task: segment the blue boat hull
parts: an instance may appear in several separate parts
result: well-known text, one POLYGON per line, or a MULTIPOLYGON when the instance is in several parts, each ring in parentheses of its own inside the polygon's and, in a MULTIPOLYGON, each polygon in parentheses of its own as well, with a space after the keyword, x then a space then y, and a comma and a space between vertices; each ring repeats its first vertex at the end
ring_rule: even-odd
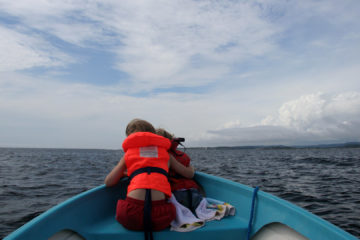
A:
MULTIPOLYGON (((126 230, 115 219, 115 208, 120 192, 118 187, 107 188, 103 185, 78 195, 52 208, 26 224, 5 238, 5 240, 24 239, 48 239, 56 233, 63 230, 72 230, 88 240, 97 239, 144 239, 144 233, 126 230)), ((195 177, 197 181, 201 183, 205 190, 208 197, 226 201, 233 205, 237 210, 236 215, 225 218, 220 221, 207 222, 205 226, 192 232, 185 233, 173 232, 168 229, 154 234, 155 240, 170 239, 174 240, 187 239, 246 239, 247 230, 251 207, 253 189, 247 186, 203 173, 197 173, 195 177)), ((346 240, 353 240, 357 238, 328 222, 299 207, 265 192, 259 191, 257 197, 254 214, 253 225, 251 235, 255 235, 258 231, 272 223, 282 223, 309 239, 346 240)))

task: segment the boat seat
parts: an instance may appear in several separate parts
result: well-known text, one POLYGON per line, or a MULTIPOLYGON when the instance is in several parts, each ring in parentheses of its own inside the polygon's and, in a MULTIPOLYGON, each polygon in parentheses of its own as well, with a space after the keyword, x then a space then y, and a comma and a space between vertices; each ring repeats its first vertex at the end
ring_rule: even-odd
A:
POLYGON ((86 239, 82 237, 82 236, 75 232, 71 230, 65 229, 58 232, 51 236, 48 240, 86 240, 86 239))
MULTIPOLYGON (((170 231, 170 227, 160 232, 154 232, 154 240, 166 240, 164 239, 180 240, 188 238, 195 239, 195 238, 200 239, 238 239, 236 240, 246 239, 247 229, 247 222, 242 219, 235 216, 230 216, 218 221, 216 220, 208 222, 202 227, 193 231, 184 233, 180 232, 170 231)), ((83 233, 86 239, 90 239, 100 237, 104 240, 111 239, 144 239, 144 232, 132 231, 127 230, 113 218, 107 218, 102 221, 88 227, 83 233)))

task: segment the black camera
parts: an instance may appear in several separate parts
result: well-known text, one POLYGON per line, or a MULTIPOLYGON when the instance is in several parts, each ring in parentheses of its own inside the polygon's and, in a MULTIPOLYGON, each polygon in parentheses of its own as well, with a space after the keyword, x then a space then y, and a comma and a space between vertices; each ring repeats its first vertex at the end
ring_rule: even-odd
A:
POLYGON ((185 138, 174 138, 173 141, 180 143, 185 141, 185 138))

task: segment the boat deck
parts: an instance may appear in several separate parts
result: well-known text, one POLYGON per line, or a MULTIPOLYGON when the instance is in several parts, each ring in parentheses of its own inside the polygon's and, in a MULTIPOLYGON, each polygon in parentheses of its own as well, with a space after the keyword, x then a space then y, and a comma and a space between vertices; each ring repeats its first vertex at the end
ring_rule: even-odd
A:
MULTIPOLYGON (((210 222, 206 222, 205 226, 190 232, 181 233, 181 232, 170 231, 170 228, 159 232, 154 232, 154 237, 156 240, 167 239, 177 240, 178 239, 202 239, 207 236, 211 237, 211 239, 219 239, 223 238, 228 239, 245 239, 247 232, 247 222, 235 216, 230 216, 219 221, 215 220, 210 222)), ((144 232, 131 231, 127 230, 113 218, 107 218, 102 221, 89 226, 78 233, 82 235, 87 239, 105 239, 103 240, 112 239, 143 239, 144 235, 144 232)))

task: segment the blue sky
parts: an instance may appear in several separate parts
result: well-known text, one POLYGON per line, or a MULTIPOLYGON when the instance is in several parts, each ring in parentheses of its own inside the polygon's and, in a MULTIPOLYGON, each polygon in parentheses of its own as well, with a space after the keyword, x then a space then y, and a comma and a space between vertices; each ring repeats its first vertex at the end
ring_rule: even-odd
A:
POLYGON ((283 144, 287 145, 329 143, 360 140, 360 24, 358 20, 360 11, 360 2, 356 0, 335 1, 283 1, 279 0, 235 1, 50 1, 43 0, 21 1, 0 1, 0 146, 26 147, 107 148, 120 149, 126 125, 132 118, 142 118, 179 136, 185 137, 188 146, 258 145, 283 144))

